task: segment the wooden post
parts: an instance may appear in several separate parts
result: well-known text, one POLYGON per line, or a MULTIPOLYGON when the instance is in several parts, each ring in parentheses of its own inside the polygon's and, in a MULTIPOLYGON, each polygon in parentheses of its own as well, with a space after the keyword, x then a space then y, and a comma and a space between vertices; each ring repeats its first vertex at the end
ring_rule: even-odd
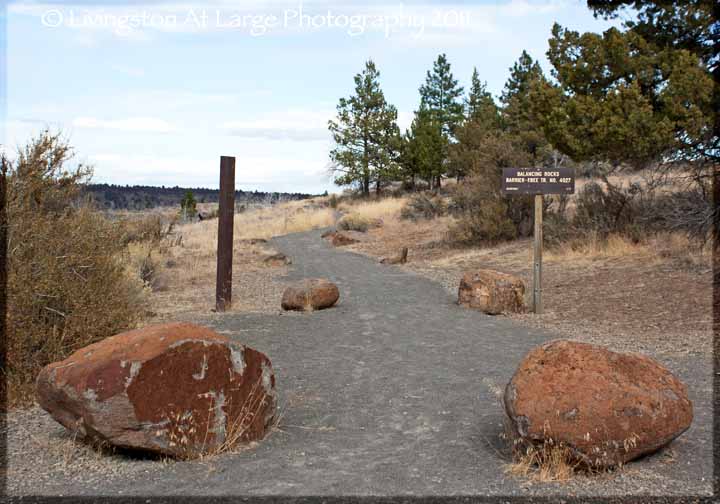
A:
POLYGON ((234 212, 235 184, 235 157, 221 156, 220 173, 218 228, 217 265, 216 290, 216 311, 221 312, 230 307, 232 299, 232 272, 233 250, 234 212))
POLYGON ((540 193, 535 196, 534 221, 534 259, 533 282, 533 311, 537 314, 542 314, 543 309, 542 302, 542 263, 543 241, 543 229, 542 225, 543 211, 543 197, 540 193))

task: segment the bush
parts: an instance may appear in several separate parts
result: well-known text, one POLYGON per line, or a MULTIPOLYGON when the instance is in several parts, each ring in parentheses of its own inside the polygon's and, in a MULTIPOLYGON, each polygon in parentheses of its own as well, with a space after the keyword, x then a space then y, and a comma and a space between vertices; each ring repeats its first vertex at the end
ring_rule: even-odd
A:
POLYGON ((495 243, 501 241, 513 239, 519 236, 526 236, 532 233, 532 198, 523 197, 509 198, 504 198, 494 186, 486 183, 485 179, 481 177, 474 177, 458 185, 452 197, 452 212, 458 220, 449 228, 449 238, 453 241, 468 243, 495 243))
POLYGON ((119 229, 122 230, 122 240, 123 244, 150 242, 148 243, 158 244, 171 233, 175 224, 174 219, 167 222, 160 214, 151 214, 140 218, 124 220, 119 225, 119 229))
POLYGON ((334 193, 329 197, 328 202, 329 206, 333 209, 337 209, 339 202, 337 197, 334 193))
POLYGON ((24 399, 22 395, 34 381, 37 373, 43 366, 66 357, 79 348, 134 326, 144 312, 145 290, 140 279, 129 275, 121 259, 126 249, 121 228, 90 208, 76 205, 80 185, 89 179, 91 171, 82 165, 73 170, 67 170, 63 165, 71 156, 71 150, 59 136, 44 132, 23 150, 14 164, 3 158, 3 167, 7 172, 8 261, 7 314, 7 359, 4 371, 9 382, 11 403, 24 399))
POLYGON ((407 203, 401 210, 400 217, 403 219, 409 219, 414 221, 423 218, 428 220, 447 214, 447 206, 443 198, 433 195, 429 195, 425 193, 419 193, 411 196, 407 203))
POLYGON ((366 232, 370 226, 370 221, 367 219, 357 214, 349 213, 341 218, 337 223, 337 228, 342 230, 349 231, 353 231, 366 232))

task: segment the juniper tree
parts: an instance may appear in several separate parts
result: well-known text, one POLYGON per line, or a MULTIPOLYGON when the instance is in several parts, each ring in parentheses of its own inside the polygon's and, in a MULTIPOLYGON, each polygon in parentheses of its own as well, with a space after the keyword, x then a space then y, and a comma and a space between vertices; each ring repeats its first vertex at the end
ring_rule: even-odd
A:
POLYGON ((399 143, 399 130, 397 124, 397 109, 387 103, 379 83, 379 74, 373 62, 368 60, 363 71, 355 76, 355 94, 347 98, 341 98, 337 106, 337 116, 335 120, 330 120, 328 126, 336 145, 330 152, 330 157, 333 164, 334 182, 338 185, 357 185, 364 195, 368 195, 373 182, 380 191, 381 185, 395 176, 399 143))
POLYGON ((713 80, 709 72, 696 55, 684 49, 660 48, 648 42, 635 32, 610 28, 602 34, 569 31, 556 24, 553 28, 548 54, 558 86, 541 85, 534 94, 533 107, 543 119, 543 128, 550 141, 560 150, 578 160, 607 160, 616 165, 625 163, 636 168, 643 168, 664 159, 678 158, 688 160, 698 155, 712 155, 712 145, 718 143, 713 134, 715 112, 713 108, 713 80))

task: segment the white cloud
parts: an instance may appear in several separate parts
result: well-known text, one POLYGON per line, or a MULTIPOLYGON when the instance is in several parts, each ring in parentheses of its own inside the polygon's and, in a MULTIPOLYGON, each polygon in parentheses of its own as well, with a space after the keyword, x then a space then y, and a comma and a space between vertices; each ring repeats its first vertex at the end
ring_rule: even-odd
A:
POLYGON ((103 120, 92 117, 79 117, 73 120, 72 125, 78 128, 105 129, 139 132, 150 132, 165 133, 178 130, 175 126, 161 119, 148 117, 140 117, 112 120, 103 120))
POLYGON ((238 121, 227 121, 221 125, 221 129, 230 135, 251 138, 265 138, 271 140, 325 141, 329 140, 328 120, 335 116, 332 110, 323 111, 296 109, 290 109, 282 112, 271 113, 260 118, 238 121))

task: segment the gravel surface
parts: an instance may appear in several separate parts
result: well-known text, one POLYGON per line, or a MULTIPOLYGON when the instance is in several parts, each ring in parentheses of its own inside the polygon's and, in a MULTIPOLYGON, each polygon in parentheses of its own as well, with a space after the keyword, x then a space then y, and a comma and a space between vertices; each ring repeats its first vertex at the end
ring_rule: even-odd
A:
POLYGON ((665 449, 610 473, 576 478, 567 483, 532 483, 504 473, 509 458, 501 435, 504 416, 498 397, 525 352, 558 334, 528 327, 503 317, 491 317, 455 305, 455 297, 437 283, 400 268, 378 265, 374 259, 330 248, 317 231, 278 238, 275 245, 294 259, 287 280, 321 276, 336 282, 342 291, 339 305, 332 309, 312 313, 285 315, 229 313, 196 320, 269 354, 277 375, 282 414, 279 427, 264 441, 245 450, 202 461, 176 462, 131 458, 124 454, 106 456, 71 441, 61 428, 37 409, 9 413, 8 493, 16 495, 420 495, 707 495, 711 492, 712 454, 711 360, 707 354, 657 355, 660 360, 687 383, 696 414, 691 428, 665 449))

